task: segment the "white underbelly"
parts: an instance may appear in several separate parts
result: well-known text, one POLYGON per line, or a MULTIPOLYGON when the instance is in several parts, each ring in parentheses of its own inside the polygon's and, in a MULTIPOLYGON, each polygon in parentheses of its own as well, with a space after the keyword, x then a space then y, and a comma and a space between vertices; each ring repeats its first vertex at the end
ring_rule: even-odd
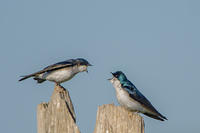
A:
POLYGON ((121 89, 115 91, 117 91, 117 97, 119 104, 125 107, 130 110, 134 111, 145 112, 145 109, 140 105, 142 104, 140 104, 136 101, 135 100, 130 98, 128 95, 128 93, 121 89))
POLYGON ((76 74, 72 72, 74 71, 67 69, 62 69, 64 70, 59 70, 44 74, 43 77, 44 78, 47 80, 52 81, 59 83, 61 83, 69 80, 76 74))

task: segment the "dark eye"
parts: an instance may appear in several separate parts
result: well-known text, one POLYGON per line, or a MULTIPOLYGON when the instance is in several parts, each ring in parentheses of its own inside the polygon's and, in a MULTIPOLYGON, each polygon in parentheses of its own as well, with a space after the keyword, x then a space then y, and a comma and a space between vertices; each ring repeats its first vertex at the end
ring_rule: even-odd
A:
POLYGON ((117 74, 114 76, 117 78, 120 76, 117 74))

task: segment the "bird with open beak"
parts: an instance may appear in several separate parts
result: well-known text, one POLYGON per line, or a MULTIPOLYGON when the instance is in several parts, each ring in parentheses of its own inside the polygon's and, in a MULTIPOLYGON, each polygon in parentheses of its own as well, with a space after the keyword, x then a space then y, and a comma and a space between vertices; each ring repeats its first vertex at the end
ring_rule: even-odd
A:
POLYGON ((117 99, 120 105, 123 106, 129 110, 135 112, 143 113, 143 114, 155 119, 162 121, 167 120, 167 118, 158 112, 142 93, 129 81, 123 72, 119 71, 116 72, 111 74, 114 76, 110 79, 108 79, 112 84, 114 87, 116 91, 116 93, 117 99))

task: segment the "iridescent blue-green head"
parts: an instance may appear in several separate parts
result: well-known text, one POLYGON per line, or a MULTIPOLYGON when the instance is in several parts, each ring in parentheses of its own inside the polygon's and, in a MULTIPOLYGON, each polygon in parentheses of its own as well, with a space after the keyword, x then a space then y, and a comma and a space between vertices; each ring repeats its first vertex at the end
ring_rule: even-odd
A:
POLYGON ((121 71, 118 71, 111 74, 121 82, 128 80, 127 79, 125 74, 121 71))

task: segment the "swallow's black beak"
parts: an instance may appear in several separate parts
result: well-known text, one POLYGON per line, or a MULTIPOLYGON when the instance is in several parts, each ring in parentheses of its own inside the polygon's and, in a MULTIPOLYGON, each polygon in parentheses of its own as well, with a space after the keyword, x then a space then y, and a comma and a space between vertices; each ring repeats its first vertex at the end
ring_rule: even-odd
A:
POLYGON ((114 75, 111 71, 110 73, 114 76, 114 75))
POLYGON ((112 81, 112 78, 108 78, 110 79, 106 79, 110 81, 111 79, 112 81))
POLYGON ((87 66, 94 66, 91 64, 89 62, 87 66))
POLYGON ((112 78, 106 79, 110 81, 111 80, 112 80, 114 76, 114 74, 111 72, 110 72, 113 76, 112 78))

